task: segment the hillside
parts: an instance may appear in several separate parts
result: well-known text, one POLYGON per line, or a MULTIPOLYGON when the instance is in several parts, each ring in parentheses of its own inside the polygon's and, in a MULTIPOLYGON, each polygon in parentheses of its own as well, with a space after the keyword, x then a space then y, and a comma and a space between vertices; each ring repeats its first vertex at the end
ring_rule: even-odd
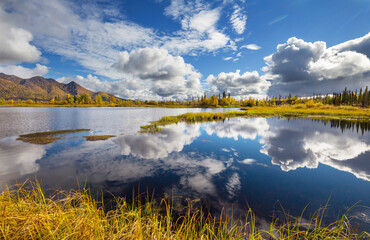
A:
POLYGON ((108 100, 112 95, 108 93, 103 92, 99 92, 95 93, 85 88, 73 81, 67 84, 64 84, 50 78, 46 78, 38 76, 27 79, 23 79, 13 75, 7 75, 0 72, 0 98, 9 99, 16 99, 25 100, 30 99, 45 100, 49 100, 54 97, 58 97, 62 99, 67 97, 68 94, 72 95, 77 95, 88 94, 93 98, 98 94, 102 96, 103 100, 108 100))

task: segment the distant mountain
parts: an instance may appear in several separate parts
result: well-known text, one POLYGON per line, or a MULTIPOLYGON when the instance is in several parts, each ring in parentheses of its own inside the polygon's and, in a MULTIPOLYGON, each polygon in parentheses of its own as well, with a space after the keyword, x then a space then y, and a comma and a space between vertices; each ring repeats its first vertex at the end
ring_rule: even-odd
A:
POLYGON ((107 100, 113 95, 105 92, 99 92, 95 93, 85 88, 73 81, 67 84, 64 84, 50 78, 46 78, 38 76, 27 79, 23 79, 19 77, 12 75, 7 75, 3 73, 0 73, 0 98, 9 99, 18 99, 25 100, 30 99, 45 100, 49 100, 54 97, 66 98, 68 94, 72 95, 76 95, 89 94, 93 98, 98 94, 102 96, 103 100, 107 100))

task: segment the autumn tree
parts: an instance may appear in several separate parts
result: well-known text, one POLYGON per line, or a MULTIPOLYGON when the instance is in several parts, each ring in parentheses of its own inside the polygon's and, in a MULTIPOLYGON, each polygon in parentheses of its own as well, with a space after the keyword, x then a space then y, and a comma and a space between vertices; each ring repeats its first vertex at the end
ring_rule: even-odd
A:
POLYGON ((114 103, 114 105, 117 101, 115 97, 115 96, 112 95, 110 99, 110 103, 114 103))

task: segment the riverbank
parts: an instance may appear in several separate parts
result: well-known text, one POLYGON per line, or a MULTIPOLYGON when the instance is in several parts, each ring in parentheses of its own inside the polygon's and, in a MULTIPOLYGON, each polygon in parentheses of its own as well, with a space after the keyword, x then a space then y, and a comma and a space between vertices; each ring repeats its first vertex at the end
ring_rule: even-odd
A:
POLYGON ((370 109, 366 108, 350 107, 345 107, 323 106, 317 107, 295 106, 283 105, 285 106, 266 107, 256 107, 242 108, 241 111, 218 112, 212 113, 187 113, 176 116, 165 116, 160 119, 149 124, 141 127, 141 132, 156 132, 161 130, 160 126, 164 126, 169 124, 181 122, 192 123, 210 121, 221 121, 228 118, 241 117, 276 117, 299 118, 306 118, 324 120, 338 120, 359 121, 370 122, 370 109))
POLYGON ((46 197, 40 185, 32 183, 30 187, 19 187, 15 190, 6 189, 0 196, 0 220, 1 224, 0 238, 5 239, 325 239, 359 239, 369 237, 369 234, 364 232, 359 235, 351 225, 351 218, 347 215, 340 216, 337 221, 323 226, 326 208, 320 209, 307 221, 286 216, 286 219, 273 219, 269 229, 260 229, 251 210, 245 213, 245 218, 238 220, 227 217, 216 218, 193 207, 191 202, 181 210, 176 210, 170 200, 164 199, 157 201, 149 197, 143 202, 136 199, 132 205, 123 198, 116 198, 111 210, 105 212, 103 203, 94 199, 88 190, 84 189, 71 192, 57 192, 50 197, 46 197))

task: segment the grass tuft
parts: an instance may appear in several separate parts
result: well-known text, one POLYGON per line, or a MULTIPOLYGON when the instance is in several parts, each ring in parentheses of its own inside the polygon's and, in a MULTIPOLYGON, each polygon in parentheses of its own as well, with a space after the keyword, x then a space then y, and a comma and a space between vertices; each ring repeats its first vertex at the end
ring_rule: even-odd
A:
POLYGON ((16 139, 18 140, 29 143, 43 145, 47 144, 52 143, 57 140, 64 138, 63 134, 64 135, 70 133, 82 132, 87 131, 91 131, 88 129, 70 129, 68 130, 60 130, 54 131, 40 132, 28 134, 21 135, 16 139))
POLYGON ((95 141, 106 140, 113 137, 117 137, 114 135, 91 135, 89 136, 83 136, 86 140, 87 141, 95 141))

